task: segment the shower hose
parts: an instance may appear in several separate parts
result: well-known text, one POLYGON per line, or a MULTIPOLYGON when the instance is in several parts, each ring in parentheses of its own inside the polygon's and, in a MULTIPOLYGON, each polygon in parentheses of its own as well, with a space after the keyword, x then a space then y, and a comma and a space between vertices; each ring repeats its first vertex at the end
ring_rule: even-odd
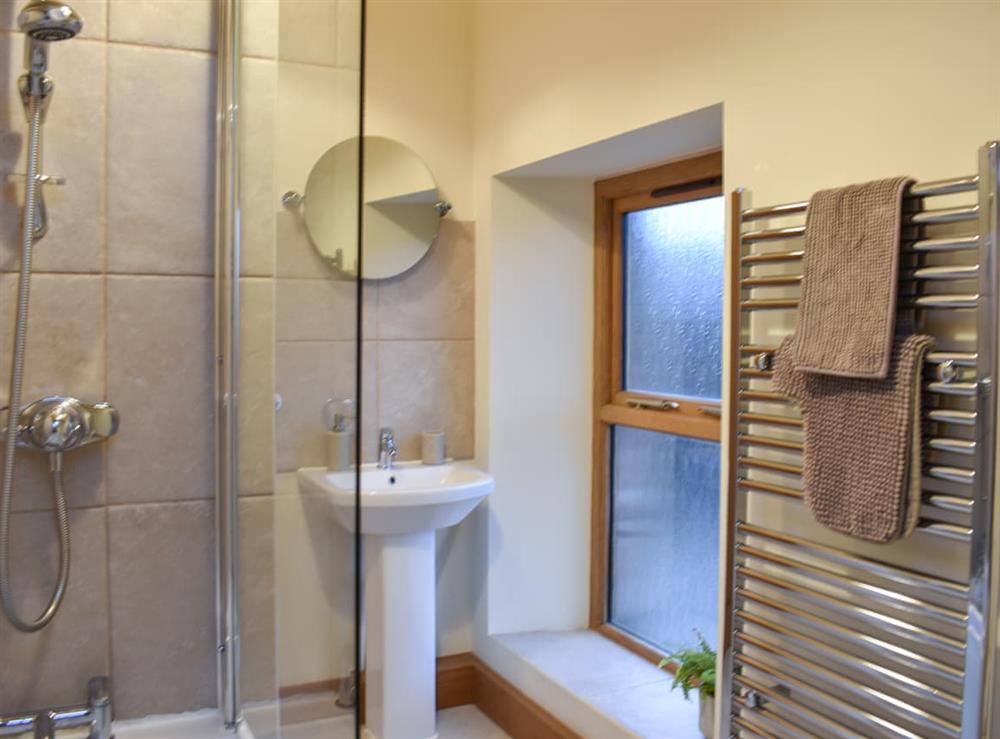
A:
POLYGON ((59 542, 59 566, 57 583, 49 602, 39 617, 32 621, 23 620, 15 609, 10 580, 10 517, 14 485, 15 461, 24 366, 30 290, 32 250, 35 238, 34 230, 40 159, 41 134, 43 107, 38 96, 30 95, 28 99, 29 140, 27 155, 27 172, 22 230, 22 249, 16 317, 15 339, 9 393, 2 484, 0 495, 0 605, 11 624, 21 632, 35 632, 45 627, 58 611, 65 594, 70 570, 70 528, 63 485, 61 452, 53 454, 51 460, 52 492, 54 499, 59 542))

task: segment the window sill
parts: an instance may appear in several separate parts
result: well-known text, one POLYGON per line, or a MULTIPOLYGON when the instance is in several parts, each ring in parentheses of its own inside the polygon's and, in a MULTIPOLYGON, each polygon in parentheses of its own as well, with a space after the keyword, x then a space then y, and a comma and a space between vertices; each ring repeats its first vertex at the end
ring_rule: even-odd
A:
POLYGON ((496 635, 489 638, 488 649, 476 652, 503 676, 562 722, 584 737, 662 739, 700 739, 697 699, 686 701, 680 691, 670 690, 671 677, 634 653, 593 630, 555 632, 531 632, 496 635))

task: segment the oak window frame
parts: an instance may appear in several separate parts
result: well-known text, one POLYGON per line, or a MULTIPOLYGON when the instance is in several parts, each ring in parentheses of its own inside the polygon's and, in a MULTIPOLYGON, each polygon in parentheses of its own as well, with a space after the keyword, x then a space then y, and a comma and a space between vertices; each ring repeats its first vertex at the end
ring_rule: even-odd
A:
POLYGON ((620 425, 719 442, 721 438, 721 401, 708 401, 655 393, 623 390, 624 347, 623 220, 628 212, 722 195, 722 151, 716 151, 599 181, 594 185, 595 253, 594 276, 594 346, 591 545, 589 627, 656 664, 665 654, 658 648, 609 622, 611 584, 610 579, 611 435, 613 426, 620 425), (653 403, 668 401, 677 407, 666 409, 636 407, 635 403, 653 403))

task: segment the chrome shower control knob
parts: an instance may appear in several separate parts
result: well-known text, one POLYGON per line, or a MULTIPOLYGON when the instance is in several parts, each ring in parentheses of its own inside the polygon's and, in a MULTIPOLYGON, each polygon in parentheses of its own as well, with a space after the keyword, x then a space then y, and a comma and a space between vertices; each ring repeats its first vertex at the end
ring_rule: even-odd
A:
POLYGON ((44 452, 63 452, 82 444, 86 433, 83 414, 80 402, 71 398, 47 397, 31 404, 22 410, 20 418, 20 436, 23 444, 44 452))
POLYGON ((27 405, 21 412, 19 418, 19 440, 22 445, 40 451, 51 453, 68 451, 109 437, 118 430, 118 412, 106 403, 88 405, 72 397, 48 396, 27 405))

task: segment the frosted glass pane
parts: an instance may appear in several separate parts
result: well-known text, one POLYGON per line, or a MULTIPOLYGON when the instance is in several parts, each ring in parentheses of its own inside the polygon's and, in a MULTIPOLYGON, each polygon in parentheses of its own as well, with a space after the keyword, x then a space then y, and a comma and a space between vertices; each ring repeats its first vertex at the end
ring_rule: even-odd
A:
POLYGON ((724 202, 721 196, 627 213, 624 217, 624 389, 717 400, 721 398, 721 331, 723 282, 724 202))
POLYGON ((613 429, 610 622, 668 651, 694 643, 696 628, 712 644, 715 640, 718 575, 720 448, 718 443, 619 426, 613 429))

